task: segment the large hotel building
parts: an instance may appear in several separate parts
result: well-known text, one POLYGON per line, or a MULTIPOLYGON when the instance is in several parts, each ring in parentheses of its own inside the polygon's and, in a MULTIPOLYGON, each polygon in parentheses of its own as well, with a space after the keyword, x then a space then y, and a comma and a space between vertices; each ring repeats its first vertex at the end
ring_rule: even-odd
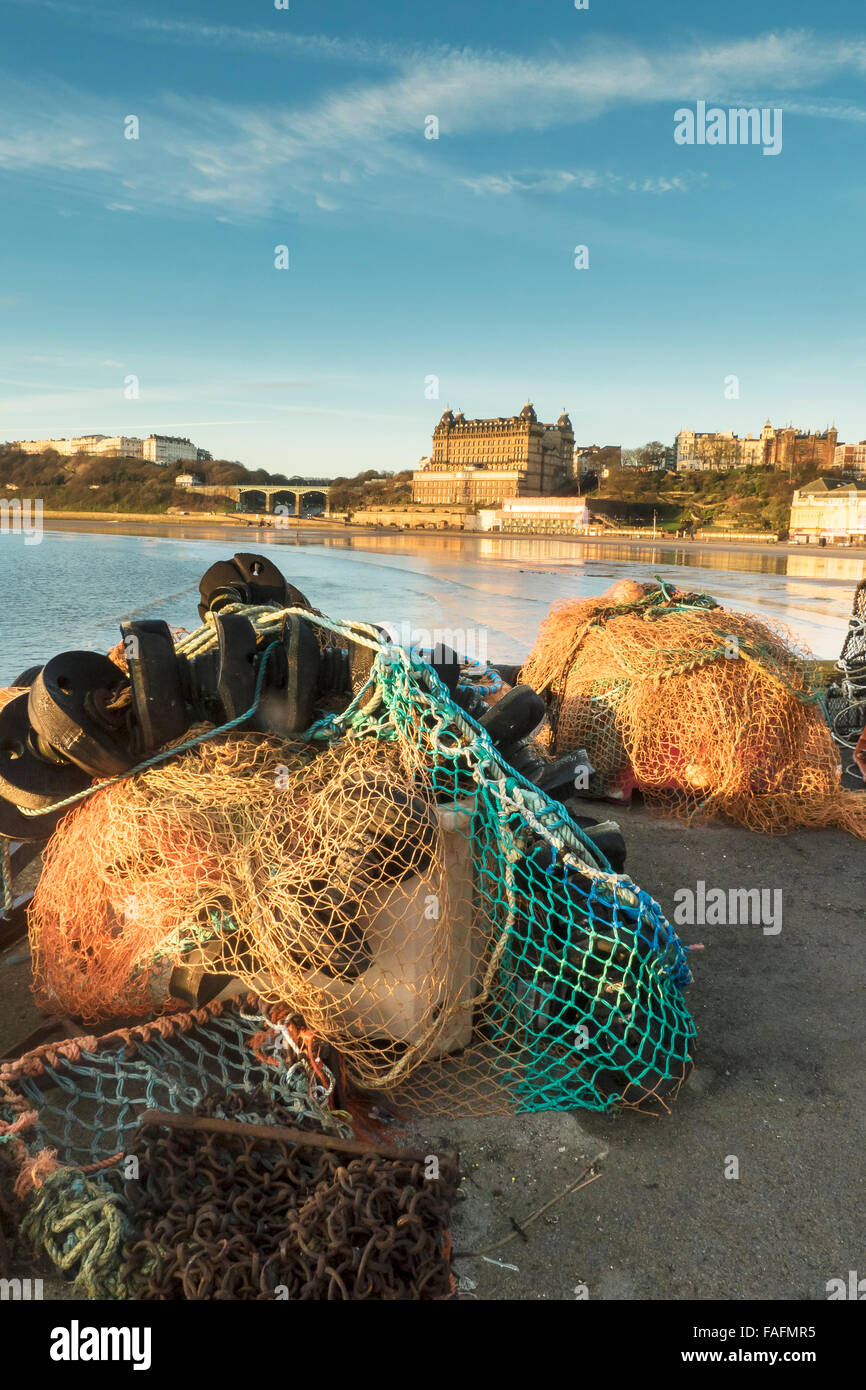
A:
POLYGON ((413 475, 413 503, 430 505, 493 506, 510 497, 549 494, 574 480, 574 432, 568 415, 564 410, 555 425, 539 422, 532 403, 526 403, 518 416, 467 420, 461 412, 445 411, 433 434, 433 453, 413 475))

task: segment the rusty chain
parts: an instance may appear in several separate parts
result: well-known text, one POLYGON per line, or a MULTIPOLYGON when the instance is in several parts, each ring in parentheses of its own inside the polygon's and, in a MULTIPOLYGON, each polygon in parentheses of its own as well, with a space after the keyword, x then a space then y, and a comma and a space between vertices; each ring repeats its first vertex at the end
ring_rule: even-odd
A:
MULTIPOLYGON (((431 1299, 447 1297, 453 1290, 447 1222, 459 1179, 456 1161, 438 1158, 438 1177, 427 1176, 427 1165, 417 1158, 351 1157, 334 1150, 302 1146, 241 1134, 205 1133, 143 1125, 131 1151, 138 1159, 139 1179, 124 1183, 133 1231, 125 1247, 121 1279, 133 1297, 145 1299, 230 1300, 358 1300, 431 1299)), ((197 1114, 251 1119, 266 1109, 271 1123, 296 1123, 296 1117, 260 1094, 211 1095, 196 1108, 197 1114)))

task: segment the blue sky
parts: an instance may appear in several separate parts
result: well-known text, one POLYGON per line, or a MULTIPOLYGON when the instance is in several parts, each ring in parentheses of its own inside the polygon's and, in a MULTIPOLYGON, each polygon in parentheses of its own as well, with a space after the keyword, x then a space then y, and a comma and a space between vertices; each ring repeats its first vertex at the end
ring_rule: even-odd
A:
POLYGON ((437 0, 436 5, 293 0, 287 12, 264 0, 142 0, 134 6, 103 0, 0 0, 0 440, 83 432, 184 433, 219 456, 290 473, 318 475, 415 466, 446 403, 471 415, 513 414, 529 396, 544 420, 568 407, 580 443, 670 441, 681 427, 758 432, 764 421, 838 427, 841 440, 866 438, 864 275, 866 25, 862 4, 730 0, 723 6, 595 0, 582 12, 569 0, 437 0), (678 146, 673 139, 675 109, 698 103, 783 109, 783 149, 775 158, 752 146, 678 146), (275 246, 289 246, 290 269, 274 269, 275 246), (589 246, 589 269, 574 269, 574 246, 589 246), (139 117, 139 140, 124 139, 126 116, 139 117), (426 116, 439 118, 439 140, 424 139, 426 116), (125 398, 124 380, 139 378, 140 398, 125 398), (725 398, 727 377, 739 378, 739 399, 725 398))

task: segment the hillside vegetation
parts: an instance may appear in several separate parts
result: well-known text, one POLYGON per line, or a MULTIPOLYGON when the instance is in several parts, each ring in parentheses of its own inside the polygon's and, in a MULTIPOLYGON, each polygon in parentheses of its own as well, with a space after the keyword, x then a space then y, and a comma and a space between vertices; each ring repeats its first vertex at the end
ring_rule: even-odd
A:
POLYGON ((393 474, 366 470, 353 478, 337 477, 331 485, 330 506, 332 511, 352 511, 365 507, 399 505, 411 502, 412 490, 412 470, 407 470, 393 474))
POLYGON ((9 444, 0 445, 0 495, 40 498, 46 510, 165 513, 170 508, 213 511, 234 511, 234 502, 175 488, 174 479, 178 474, 192 469, 209 484, 302 483, 308 480, 257 470, 249 470, 240 463, 223 460, 162 466, 141 459, 109 455, 98 456, 80 455, 69 457, 50 451, 39 454, 27 454, 9 444))
POLYGON ((722 472, 677 473, 666 471, 639 472, 627 468, 612 470, 591 500, 591 509, 632 524, 652 524, 654 511, 659 528, 680 530, 717 529, 721 531, 768 531, 786 533, 793 491, 819 475, 819 469, 810 464, 793 473, 761 468, 745 468, 722 472))

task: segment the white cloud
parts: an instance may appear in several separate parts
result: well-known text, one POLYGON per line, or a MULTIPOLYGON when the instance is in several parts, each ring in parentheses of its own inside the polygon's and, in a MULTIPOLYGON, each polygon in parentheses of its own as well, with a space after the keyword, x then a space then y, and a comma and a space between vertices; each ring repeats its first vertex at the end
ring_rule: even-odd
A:
MULTIPOLYGON (((866 73, 866 40, 825 40, 801 31, 722 42, 711 40, 674 49, 640 50, 632 44, 582 44, 577 56, 518 56, 460 50, 404 55, 400 69, 372 82, 342 84, 303 105, 272 108, 173 95, 155 96, 141 115, 141 140, 123 140, 124 109, 115 102, 52 81, 40 90, 11 78, 0 85, 0 168, 46 174, 91 197, 98 195, 110 211, 178 209, 236 219, 317 209, 330 212, 396 200, 398 183, 408 202, 416 188, 435 207, 448 187, 492 195, 545 193, 576 189, 662 193, 684 190, 683 176, 567 170, 505 173, 489 168, 473 137, 545 132, 590 120, 610 111, 662 104, 670 107, 702 98, 714 103, 781 105, 799 115, 858 122, 866 118, 859 107, 843 100, 787 98, 792 94, 866 73), (423 139, 424 118, 432 112, 439 117, 441 138, 434 144, 423 139)), ((228 44, 232 29, 138 17, 156 31, 176 34, 187 28, 228 44)))
POLYGON ((581 170, 547 170, 463 177, 457 181, 481 195, 505 196, 515 193, 557 193, 575 189, 590 191, 616 192, 622 190, 655 193, 663 193, 671 191, 684 192, 691 186, 706 179, 706 173, 689 173, 668 177, 645 176, 639 179, 631 179, 613 172, 601 172, 585 169, 581 170))
POLYGON ((811 102, 793 101, 786 99, 784 105, 784 113, 859 123, 866 122, 866 110, 850 103, 829 100, 811 102))
POLYGON ((38 127, 27 124, 32 118, 7 109, 2 120, 5 131, 14 131, 14 135, 0 137, 0 168, 13 169, 28 169, 43 168, 68 171, 110 171, 112 162, 108 155, 100 152, 93 131, 84 124, 74 133, 65 128, 72 117, 60 110, 40 120, 38 127))
POLYGON ((294 55, 315 60, 359 64, 397 63, 404 60, 406 50, 395 44, 376 43, 357 38, 346 39, 317 34, 307 35, 274 27, 248 28, 225 24, 213 25, 180 20, 168 20, 125 12, 121 22, 155 39, 178 43, 186 47, 197 45, 250 50, 260 54, 269 53, 276 57, 294 55))
MULTIPOLYGON (((403 64, 409 46, 363 39, 299 33, 292 28, 291 13, 264 12, 264 24, 255 28, 178 19, 167 19, 145 13, 139 8, 93 10, 68 0, 5 0, 26 9, 46 11, 63 16, 85 28, 128 36, 132 30, 139 39, 182 46, 188 49, 194 47, 213 47, 233 51, 246 50, 281 60, 290 55, 316 61, 363 65, 403 64)), ((449 51, 445 45, 435 45, 435 51, 441 53, 449 51)))

